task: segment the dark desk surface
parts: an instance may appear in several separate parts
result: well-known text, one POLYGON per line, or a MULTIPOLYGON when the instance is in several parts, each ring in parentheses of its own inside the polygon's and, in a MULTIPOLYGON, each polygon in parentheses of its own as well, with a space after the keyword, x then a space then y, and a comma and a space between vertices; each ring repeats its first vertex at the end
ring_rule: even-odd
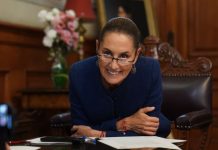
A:
MULTIPOLYGON (((113 148, 104 144, 97 142, 97 144, 96 145, 92 144, 81 144, 65 145, 45 145, 47 146, 43 145, 44 146, 34 145, 41 148, 39 149, 41 150, 115 150, 115 148, 113 148)), ((148 148, 144 148, 140 149, 133 149, 136 150, 165 150, 167 149, 160 148, 156 149, 148 148)))
MULTIPOLYGON (((33 139, 34 140, 30 142, 29 140, 25 141, 25 140, 21 143, 18 144, 23 145, 40 147, 40 150, 115 150, 115 148, 113 148, 107 145, 102 143, 97 140, 95 144, 85 143, 81 138, 65 137, 51 137, 47 136, 49 137, 41 138, 40 139, 40 140, 44 142, 37 142, 39 139, 39 138, 33 139), (54 143, 51 141, 60 141, 54 143), (63 138, 65 142, 63 144, 63 138), (51 142, 53 143, 50 143, 51 142)), ((163 148, 141 148, 139 149, 133 149, 136 150, 167 150, 163 148)), ((181 149, 184 145, 183 141, 182 143, 177 143, 176 145, 180 147, 181 149)), ((15 141, 13 142, 17 144, 17 142, 15 141)))
MULTIPOLYGON (((97 142, 97 144, 81 144, 65 145, 42 145, 34 144, 30 146, 33 146, 40 147, 40 150, 115 150, 115 149, 111 147, 101 143, 97 142)), ((142 149, 145 150, 149 150, 147 149, 142 149)), ((148 149, 151 150, 153 149, 148 149)))
POLYGON ((115 149, 106 145, 104 145, 100 143, 99 143, 95 145, 89 144, 82 144, 78 145, 64 146, 41 146, 41 149, 39 150, 113 150, 115 149))

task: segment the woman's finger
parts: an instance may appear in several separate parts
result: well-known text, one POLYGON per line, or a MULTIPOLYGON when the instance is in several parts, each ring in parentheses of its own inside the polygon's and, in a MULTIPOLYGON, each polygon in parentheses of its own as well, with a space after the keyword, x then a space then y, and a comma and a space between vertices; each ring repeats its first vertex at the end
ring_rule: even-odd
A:
POLYGON ((140 128, 134 128, 133 131, 139 134, 148 135, 155 135, 156 133, 156 131, 150 131, 144 130, 140 128))
POLYGON ((159 127, 159 121, 158 123, 154 122, 147 121, 143 123, 143 126, 148 127, 157 127, 155 128, 159 127))
POLYGON ((158 122, 159 124, 159 118, 155 117, 149 117, 151 116, 147 117, 147 121, 148 120, 152 122, 158 122))
POLYGON ((74 125, 71 129, 71 133, 73 134, 78 131, 79 127, 80 126, 74 125))
POLYGON ((156 135, 156 132, 148 131, 142 131, 141 133, 145 135, 156 135))

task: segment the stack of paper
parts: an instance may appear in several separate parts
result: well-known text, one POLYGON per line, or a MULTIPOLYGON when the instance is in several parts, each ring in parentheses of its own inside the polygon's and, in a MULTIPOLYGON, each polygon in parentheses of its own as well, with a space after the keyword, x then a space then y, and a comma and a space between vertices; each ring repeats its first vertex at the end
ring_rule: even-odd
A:
POLYGON ((25 146, 10 146, 10 150, 39 150, 40 148, 41 147, 37 147, 25 146))
POLYGON ((177 146, 172 143, 180 142, 184 142, 186 140, 181 140, 167 139, 155 136, 131 136, 129 137, 107 137, 100 140, 98 141, 100 142, 110 146, 117 149, 128 149, 145 148, 165 148, 169 149, 182 150, 177 146))

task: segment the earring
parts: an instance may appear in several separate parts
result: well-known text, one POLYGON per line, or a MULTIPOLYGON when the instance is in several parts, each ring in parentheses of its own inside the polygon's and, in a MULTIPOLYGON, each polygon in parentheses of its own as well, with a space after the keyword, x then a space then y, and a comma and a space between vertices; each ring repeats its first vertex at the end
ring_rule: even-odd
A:
POLYGON ((136 73, 136 68, 134 63, 132 66, 131 73, 134 74, 136 73))

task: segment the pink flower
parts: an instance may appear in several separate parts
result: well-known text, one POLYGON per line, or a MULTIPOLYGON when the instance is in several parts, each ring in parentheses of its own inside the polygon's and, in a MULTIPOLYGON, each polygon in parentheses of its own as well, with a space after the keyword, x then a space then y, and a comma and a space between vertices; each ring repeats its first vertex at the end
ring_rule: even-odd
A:
POLYGON ((71 22, 68 22, 67 26, 72 33, 74 31, 76 27, 74 22, 73 21, 69 21, 71 22))
POLYGON ((62 30, 63 28, 67 28, 66 27, 65 21, 64 23, 60 18, 61 17, 57 17, 53 19, 55 20, 52 21, 52 26, 53 26, 55 30, 62 30))
POLYGON ((65 55, 67 50, 68 51, 74 49, 72 50, 78 51, 79 41, 79 35, 78 31, 76 31, 78 24, 78 19, 76 16, 75 12, 73 10, 61 11, 57 10, 59 9, 53 9, 49 12, 45 11, 41 11, 38 15, 40 20, 44 20, 45 27, 45 31, 46 35, 43 39, 43 45, 44 45, 51 48, 51 52, 55 55, 49 55, 53 58, 54 58, 60 54, 60 53, 65 55))
POLYGON ((61 21, 65 22, 67 17, 65 13, 64 12, 60 12, 59 16, 61 21))
POLYGON ((68 46, 73 46, 73 41, 71 32, 68 30, 62 30, 60 33, 60 39, 64 41, 68 46))

